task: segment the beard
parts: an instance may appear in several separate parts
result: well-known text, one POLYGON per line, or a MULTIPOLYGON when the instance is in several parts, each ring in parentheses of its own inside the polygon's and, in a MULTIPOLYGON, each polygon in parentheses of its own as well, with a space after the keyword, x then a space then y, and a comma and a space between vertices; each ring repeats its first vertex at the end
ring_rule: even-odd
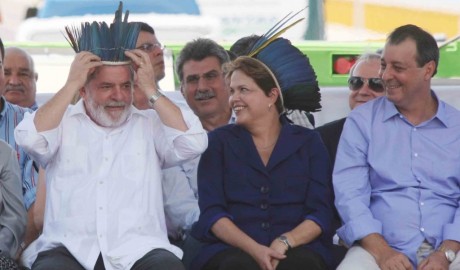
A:
POLYGON ((131 104, 127 104, 126 102, 118 101, 110 101, 103 104, 97 104, 90 96, 87 101, 88 106, 86 106, 89 115, 95 123, 103 127, 113 128, 118 127, 125 123, 131 111, 131 104), (120 112, 116 112, 108 113, 105 108, 107 106, 125 106, 124 110, 120 112))

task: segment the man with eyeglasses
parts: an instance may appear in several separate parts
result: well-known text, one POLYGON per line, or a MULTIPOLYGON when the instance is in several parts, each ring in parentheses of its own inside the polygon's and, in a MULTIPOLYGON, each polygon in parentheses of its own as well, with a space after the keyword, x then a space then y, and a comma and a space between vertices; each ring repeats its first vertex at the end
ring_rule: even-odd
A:
MULTIPOLYGON (((165 77, 165 68, 164 59, 163 55, 164 47, 158 40, 152 27, 146 23, 142 22, 139 22, 140 26, 140 32, 136 44, 136 48, 141 50, 147 53, 151 61, 155 76, 154 81, 158 84, 159 81, 165 77)), ((150 109, 149 101, 136 85, 133 94, 133 105, 137 108, 142 110, 146 109, 150 109)))
MULTIPOLYGON (((352 110, 358 106, 376 98, 384 95, 384 88, 381 80, 379 76, 380 62, 380 54, 374 53, 365 53, 358 58, 356 62, 350 70, 348 82, 348 86, 350 90, 349 95, 349 107, 352 110)), ((329 154, 332 164, 334 164, 339 141, 346 118, 341 118, 317 128, 316 129, 320 134, 329 154)), ((334 261, 334 266, 338 265, 345 255, 347 249, 336 242, 332 249, 334 261)), ((337 211, 335 216, 334 229, 338 229, 341 225, 341 221, 337 211)))
POLYGON ((413 24, 397 27, 388 37, 381 56, 380 75, 385 85, 385 95, 360 106, 350 113, 345 123, 339 143, 333 175, 336 207, 344 223, 336 233, 350 248, 337 270, 386 270, 390 269, 405 270, 460 269, 460 165, 460 111, 439 99, 431 87, 431 78, 436 74, 439 61, 439 49, 436 41, 431 34, 413 24))

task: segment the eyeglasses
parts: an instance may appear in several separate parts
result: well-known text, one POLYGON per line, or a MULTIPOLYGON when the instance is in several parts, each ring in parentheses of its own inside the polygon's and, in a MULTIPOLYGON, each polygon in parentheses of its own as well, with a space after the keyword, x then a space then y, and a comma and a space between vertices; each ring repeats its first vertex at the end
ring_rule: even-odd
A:
POLYGON ((162 50, 166 47, 165 46, 158 42, 156 43, 145 43, 136 48, 148 53, 151 52, 157 48, 160 48, 158 49, 162 50))
POLYGON ((356 91, 361 89, 363 87, 364 83, 367 83, 369 87, 372 91, 380 93, 384 91, 384 88, 382 79, 378 78, 364 78, 356 76, 353 76, 348 79, 348 83, 349 87, 352 91, 356 91))

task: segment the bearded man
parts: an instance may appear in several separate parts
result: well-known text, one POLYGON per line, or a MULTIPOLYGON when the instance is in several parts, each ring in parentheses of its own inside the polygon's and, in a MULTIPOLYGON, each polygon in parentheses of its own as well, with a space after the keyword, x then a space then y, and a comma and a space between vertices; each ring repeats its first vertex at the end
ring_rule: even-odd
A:
POLYGON ((159 91, 154 80, 155 75, 148 55, 139 48, 125 53, 134 63, 136 71, 130 65, 105 65, 99 56, 87 51, 79 52, 73 61, 66 84, 52 99, 32 114, 28 114, 15 131, 15 135, 20 145, 47 171, 46 188, 47 198, 43 234, 27 248, 22 257, 24 264, 35 269, 184 269, 180 259, 182 255, 180 249, 170 244, 167 236, 162 196, 161 169, 177 165, 201 154, 207 146, 207 136, 196 116, 192 114, 185 114, 159 91), (146 95, 153 110, 138 110, 133 105, 133 80, 135 71, 139 89, 146 95), (82 98, 75 106, 69 105, 78 90, 82 98))

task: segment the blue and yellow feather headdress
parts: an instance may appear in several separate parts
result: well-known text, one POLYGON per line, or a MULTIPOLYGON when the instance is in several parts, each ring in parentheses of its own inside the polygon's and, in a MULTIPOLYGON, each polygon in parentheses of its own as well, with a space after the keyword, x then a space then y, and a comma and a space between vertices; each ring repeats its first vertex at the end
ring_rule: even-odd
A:
POLYGON ((302 10, 292 15, 289 14, 258 39, 251 48, 247 55, 257 59, 262 62, 272 71, 280 86, 284 102, 284 105, 287 110, 301 110, 307 112, 315 112, 321 109, 320 103, 321 99, 320 89, 318 85, 316 73, 310 63, 309 58, 297 48, 287 39, 279 37, 287 30, 304 19, 303 18, 295 21, 286 26, 292 19, 302 11, 302 10))
POLYGON ((66 26, 65 29, 67 36, 66 38, 69 43, 76 53, 83 51, 89 51, 101 57, 102 61, 109 62, 124 62, 128 60, 124 54, 125 50, 130 50, 135 48, 136 43, 140 30, 140 25, 141 24, 127 21, 129 13, 128 9, 126 12, 124 18, 122 18, 123 12, 123 3, 120 1, 118 8, 115 13, 114 21, 109 25, 105 22, 99 22, 93 21, 92 23, 86 22, 81 23, 80 27, 71 26, 73 27, 66 26))

